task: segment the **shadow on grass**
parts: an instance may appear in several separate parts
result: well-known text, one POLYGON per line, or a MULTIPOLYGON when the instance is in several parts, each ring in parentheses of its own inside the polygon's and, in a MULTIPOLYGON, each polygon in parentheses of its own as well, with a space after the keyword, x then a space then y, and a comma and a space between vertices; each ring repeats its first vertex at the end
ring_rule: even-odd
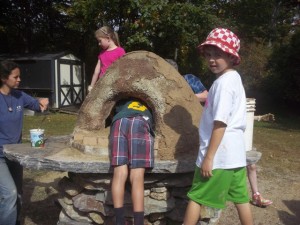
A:
POLYGON ((298 200, 283 200, 283 202, 289 209, 292 213, 292 214, 282 210, 279 210, 278 213, 279 217, 283 224, 294 225, 299 225, 300 223, 300 201, 298 200))
POLYGON ((56 202, 59 196, 57 185, 58 181, 62 178, 57 178, 51 182, 47 183, 36 181, 34 177, 26 178, 23 181, 23 194, 22 217, 21 224, 28 225, 53 225, 57 224, 59 216, 61 209, 56 202))

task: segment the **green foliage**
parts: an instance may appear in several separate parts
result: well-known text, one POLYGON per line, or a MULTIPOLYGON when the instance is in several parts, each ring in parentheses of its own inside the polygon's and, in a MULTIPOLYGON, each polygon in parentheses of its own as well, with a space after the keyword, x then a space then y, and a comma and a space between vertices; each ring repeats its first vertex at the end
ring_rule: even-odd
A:
POLYGON ((165 58, 173 58, 178 62, 181 73, 193 73, 198 74, 201 68, 196 50, 196 46, 203 40, 204 40, 209 30, 220 21, 216 16, 208 14, 210 7, 204 0, 199 6, 190 2, 182 1, 169 1, 164 0, 160 1, 156 1, 154 6, 152 2, 146 1, 137 1, 136 10, 138 13, 136 19, 133 24, 125 24, 129 28, 124 30, 128 38, 125 44, 128 51, 144 49, 151 51, 165 58))
POLYGON ((300 76, 299 78, 300 70, 300 54, 299 56, 300 48, 300 28, 292 35, 289 42, 278 47, 274 50, 269 64, 269 75, 265 82, 266 87, 268 91, 278 98, 279 98, 291 103, 298 104, 300 103, 300 76))
POLYGON ((268 75, 265 67, 268 62, 269 57, 272 49, 266 45, 259 43, 251 42, 247 43, 243 42, 242 45, 243 47, 240 53, 242 59, 241 64, 238 68, 239 71, 243 79, 244 85, 246 90, 251 90, 260 89, 262 86, 263 81, 267 76, 268 75))
MULTIPOLYGON (((194 1, 194 3, 183 1, 175 1, 161 0, 153 2, 144 0, 116 0, 112 1, 104 0, 93 0, 89 1, 75 0, 73 6, 63 10, 72 18, 67 24, 68 29, 73 29, 81 33, 82 43, 84 43, 84 55, 83 59, 91 59, 92 55, 96 59, 99 49, 94 38, 94 31, 99 27, 106 25, 113 27, 118 32, 122 46, 126 49, 127 52, 137 50, 146 50, 151 51, 165 58, 176 58, 183 73, 188 72, 198 73, 201 68, 195 47, 204 39, 209 31, 217 24, 222 22, 214 15, 209 14, 211 7, 208 1, 194 1)), ((95 62, 87 61, 87 67, 88 75, 92 73, 95 62)))
POLYGON ((71 34, 65 30, 64 25, 68 19, 66 15, 56 10, 55 5, 68 5, 69 0, 57 1, 59 0, 49 1, 19 1, 5 0, 0 3, 1 9, 0 26, 4 31, 3 35, 7 37, 5 45, 9 52, 17 53, 26 52, 47 51, 60 50, 65 49, 65 42, 59 41, 71 34))

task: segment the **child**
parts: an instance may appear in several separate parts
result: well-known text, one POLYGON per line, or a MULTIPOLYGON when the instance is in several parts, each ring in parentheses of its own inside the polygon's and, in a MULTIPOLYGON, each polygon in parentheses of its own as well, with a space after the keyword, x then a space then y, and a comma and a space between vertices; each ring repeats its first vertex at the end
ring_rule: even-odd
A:
POLYGON ((211 71, 216 75, 216 79, 210 89, 208 95, 203 111, 199 129, 200 137, 200 145, 192 187, 188 193, 189 201, 186 211, 184 221, 184 225, 195 225, 200 218, 201 205, 222 209, 225 208, 227 200, 234 202, 242 225, 253 225, 253 221, 248 196, 246 178, 246 156, 245 145, 243 135, 246 125, 246 100, 245 93, 240 76, 232 67, 240 63, 240 58, 238 53, 240 46, 240 41, 237 36, 228 29, 220 28, 215 28, 208 36, 205 42, 198 46, 199 50, 204 56, 211 71))
POLYGON ((117 33, 113 31, 110 27, 105 26, 95 31, 95 36, 98 41, 99 45, 102 49, 102 50, 98 56, 98 61, 93 74, 91 83, 88 88, 88 91, 91 91, 95 84, 98 79, 102 77, 105 73, 108 67, 115 61, 121 57, 125 54, 125 51, 120 45, 117 33))
POLYGON ((112 120, 111 129, 109 139, 109 143, 111 155, 111 164, 114 170, 112 182, 112 195, 116 219, 116 225, 125 225, 124 209, 123 200, 124 202, 125 184, 129 173, 129 179, 131 183, 133 209, 134 225, 144 225, 144 174, 146 168, 152 168, 154 163, 154 152, 153 148, 154 144, 154 135, 152 131, 153 118, 150 111, 140 100, 132 99, 127 99, 118 102, 115 110, 115 114, 112 120))
MULTIPOLYGON (((252 195, 251 203, 256 206, 261 207, 266 207, 274 203, 270 200, 263 198, 259 191, 258 190, 257 175, 256 168, 256 164, 248 160, 247 152, 246 151, 247 171, 248 179, 251 187, 252 195)), ((206 100, 208 93, 206 89, 202 83, 201 82, 199 78, 191 74, 186 74, 188 75, 184 75, 184 77, 192 89, 196 96, 199 100, 201 104, 206 101, 206 100)))

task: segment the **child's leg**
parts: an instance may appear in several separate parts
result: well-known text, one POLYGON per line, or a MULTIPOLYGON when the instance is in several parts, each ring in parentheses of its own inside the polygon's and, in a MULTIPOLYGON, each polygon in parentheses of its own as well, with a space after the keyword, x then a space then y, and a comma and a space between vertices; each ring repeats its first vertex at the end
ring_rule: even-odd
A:
POLYGON ((247 166, 247 170, 248 178, 250 185, 252 193, 252 201, 251 199, 252 204, 253 204, 260 207, 265 207, 271 205, 273 202, 271 200, 263 198, 258 190, 257 174, 256 170, 256 166, 255 164, 251 164, 247 166))
POLYGON ((143 225, 144 223, 144 178, 145 168, 135 168, 130 170, 130 180, 132 188, 131 194, 132 196, 133 207, 134 217, 134 225, 143 225))
POLYGON ((230 187, 228 194, 227 200, 234 202, 237 209, 240 221, 242 225, 253 225, 253 220, 249 202, 248 190, 247 185, 246 168, 242 167, 244 168, 237 168, 232 171, 234 171, 231 182, 230 187))
POLYGON ((186 210, 183 224, 186 225, 196 225, 200 218, 201 206, 201 205, 191 200, 189 202, 186 210))
POLYGON ((257 177, 256 170, 256 166, 255 164, 251 164, 247 166, 247 170, 248 178, 250 185, 252 193, 253 194, 257 192, 258 192, 257 177))
POLYGON ((130 174, 130 180, 132 188, 132 193, 133 211, 135 212, 144 211, 144 176, 145 168, 134 168, 136 169, 131 169, 130 174))
POLYGON ((118 166, 114 167, 114 170, 112 182, 112 197, 115 210, 116 222, 117 225, 125 225, 124 208, 123 206, 125 189, 125 183, 127 179, 128 173, 128 169, 127 165, 121 165, 123 166, 118 166))
POLYGON ((149 168, 153 167, 154 158, 153 143, 154 139, 150 131, 150 127, 148 123, 143 116, 137 116, 132 118, 132 125, 130 129, 130 135, 128 135, 130 150, 129 149, 130 159, 130 171, 131 193, 133 206, 134 218, 134 225, 144 225, 144 178, 145 168, 149 168))
POLYGON ((116 166, 114 169, 112 184, 112 193, 113 203, 115 208, 123 207, 124 196, 125 188, 125 183, 127 179, 128 174, 128 170, 127 165, 123 165, 121 166, 116 166))
POLYGON ((243 204, 235 204, 236 207, 239 215, 239 219, 240 219, 242 225, 253 225, 253 220, 251 211, 250 206, 250 204, 249 203, 245 203, 243 204))

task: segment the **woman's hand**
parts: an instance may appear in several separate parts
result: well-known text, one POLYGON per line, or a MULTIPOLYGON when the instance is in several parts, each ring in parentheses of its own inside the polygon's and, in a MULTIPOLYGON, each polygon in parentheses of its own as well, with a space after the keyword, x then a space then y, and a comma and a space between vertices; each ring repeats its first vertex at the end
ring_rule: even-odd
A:
POLYGON ((49 101, 49 99, 47 98, 40 98, 38 99, 40 106, 41 112, 45 111, 48 107, 49 101))

